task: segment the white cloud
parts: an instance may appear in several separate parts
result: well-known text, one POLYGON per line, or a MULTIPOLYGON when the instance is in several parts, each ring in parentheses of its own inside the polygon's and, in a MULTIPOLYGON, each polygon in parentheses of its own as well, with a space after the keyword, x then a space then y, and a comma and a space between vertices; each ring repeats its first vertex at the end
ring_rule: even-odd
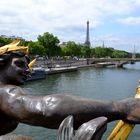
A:
POLYGON ((125 18, 121 18, 117 20, 118 22, 123 24, 130 25, 140 25, 140 17, 129 17, 125 18))
MULTIPOLYGON (((39 34, 42 34, 47 31, 56 35, 63 41, 67 40, 71 40, 84 42, 85 37, 85 33, 86 21, 89 20, 90 22, 90 28, 95 28, 104 25, 104 19, 110 20, 124 16, 128 16, 136 10, 140 8, 140 0, 129 0, 125 1, 119 0, 115 1, 115 0, 62 0, 26 0, 22 1, 18 0, 0 0, 0 33, 8 35, 16 35, 21 36, 26 39, 31 39, 35 40, 39 34)), ((118 22, 124 23, 122 22, 135 23, 139 24, 139 18, 131 18, 123 20, 120 18, 118 22)))

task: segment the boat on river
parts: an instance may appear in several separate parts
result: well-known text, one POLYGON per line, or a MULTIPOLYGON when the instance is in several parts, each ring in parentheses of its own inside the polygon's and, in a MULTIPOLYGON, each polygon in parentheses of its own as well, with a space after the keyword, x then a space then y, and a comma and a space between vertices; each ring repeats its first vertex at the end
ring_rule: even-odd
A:
POLYGON ((47 74, 45 70, 46 69, 44 69, 40 67, 36 67, 38 68, 33 68, 31 72, 31 76, 26 80, 28 81, 32 81, 41 79, 45 79, 47 74))
POLYGON ((31 72, 31 77, 28 78, 27 81, 32 81, 41 79, 45 79, 47 75, 55 74, 67 72, 77 71, 78 69, 78 67, 67 67, 53 68, 49 68, 35 67, 37 68, 33 68, 31 72))
POLYGON ((78 67, 74 66, 70 66, 72 67, 60 67, 56 68, 58 67, 54 68, 49 68, 45 69, 46 73, 49 75, 53 74, 64 73, 68 72, 77 71, 78 69, 78 67))

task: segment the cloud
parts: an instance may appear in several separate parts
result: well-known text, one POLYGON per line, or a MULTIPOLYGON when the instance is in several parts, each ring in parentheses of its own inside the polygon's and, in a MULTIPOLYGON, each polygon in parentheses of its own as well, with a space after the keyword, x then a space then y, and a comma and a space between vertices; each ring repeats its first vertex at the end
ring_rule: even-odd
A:
MULTIPOLYGON (((90 29, 94 30, 101 27, 106 25, 106 21, 110 21, 113 20, 124 24, 128 23, 129 26, 131 23, 139 25, 139 16, 134 16, 133 14, 136 10, 140 8, 140 0, 129 0, 125 1, 119 0, 116 1, 112 0, 73 0, 26 0, 22 1, 18 0, 0 0, 0 32, 1 34, 21 36, 22 37, 29 40, 36 40, 38 35, 44 34, 42 33, 47 32, 52 33, 57 36, 63 41, 73 40, 79 42, 84 42, 85 38, 86 21, 89 20, 90 22, 90 29), (123 17, 129 17, 127 18, 121 18, 123 17)), ((101 38, 103 33, 102 33, 97 37, 101 38)))
POLYGON ((125 18, 121 18, 117 20, 118 22, 123 24, 130 25, 140 25, 140 17, 129 17, 125 18))

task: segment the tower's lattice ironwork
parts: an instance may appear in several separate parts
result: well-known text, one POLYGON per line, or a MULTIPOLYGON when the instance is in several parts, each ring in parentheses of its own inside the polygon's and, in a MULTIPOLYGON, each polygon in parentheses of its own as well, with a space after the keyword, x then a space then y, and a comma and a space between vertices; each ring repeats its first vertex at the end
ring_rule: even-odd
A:
POLYGON ((90 44, 89 31, 89 21, 87 21, 87 23, 86 36, 85 45, 89 46, 90 48, 90 44))

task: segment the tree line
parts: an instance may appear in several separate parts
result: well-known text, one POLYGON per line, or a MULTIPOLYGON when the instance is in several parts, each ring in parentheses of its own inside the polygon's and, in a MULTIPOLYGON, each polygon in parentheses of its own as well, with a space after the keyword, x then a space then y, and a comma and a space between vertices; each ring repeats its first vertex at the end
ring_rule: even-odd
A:
MULTIPOLYGON (((132 57, 132 53, 121 50, 116 50, 113 48, 109 47, 97 46, 94 48, 88 46, 84 44, 77 43, 73 41, 70 41, 60 44, 60 41, 57 36, 55 36, 52 34, 48 32, 46 32, 42 35, 40 35, 37 37, 37 41, 28 41, 23 39, 20 45, 29 46, 29 49, 30 55, 35 56, 44 56, 48 58, 56 57, 60 57, 65 58, 63 57, 71 58, 75 57, 80 58, 118 58, 130 58, 132 57)), ((11 42, 12 40, 13 39, 0 37, 0 46, 3 46, 11 42)), ((136 57, 140 57, 140 53, 139 55, 137 52, 136 57)))

